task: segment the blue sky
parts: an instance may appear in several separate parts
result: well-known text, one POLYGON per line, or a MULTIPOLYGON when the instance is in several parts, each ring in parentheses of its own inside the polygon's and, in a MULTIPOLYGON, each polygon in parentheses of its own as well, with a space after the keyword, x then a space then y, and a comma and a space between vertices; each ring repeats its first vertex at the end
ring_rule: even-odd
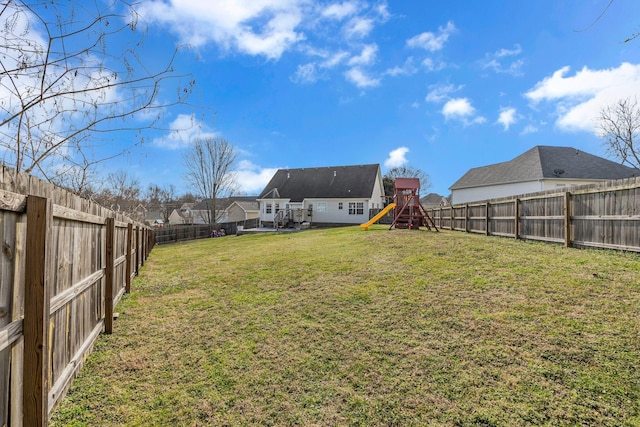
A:
MULTIPOLYGON (((150 62, 167 56, 176 45, 190 47, 180 51, 175 67, 177 72, 191 74, 197 85, 188 105, 174 106, 163 113, 167 128, 183 129, 182 123, 195 121, 199 126, 186 131, 148 130, 147 143, 130 155, 105 165, 110 169, 126 168, 144 184, 175 185, 180 193, 187 191, 182 157, 190 139, 200 134, 221 136, 233 144, 239 154, 237 172, 245 194, 258 194, 277 169, 379 163, 384 174, 392 166, 406 165, 423 170, 431 176, 431 191, 448 196, 450 186, 470 168, 509 160, 536 145, 571 146, 604 157, 602 139, 597 136, 595 119, 603 106, 640 93, 640 39, 623 44, 624 40, 640 30, 640 4, 635 0, 437 1, 187 0, 141 0, 138 9, 149 31, 140 57, 150 62)), ((171 96, 169 87, 159 98, 171 96)))

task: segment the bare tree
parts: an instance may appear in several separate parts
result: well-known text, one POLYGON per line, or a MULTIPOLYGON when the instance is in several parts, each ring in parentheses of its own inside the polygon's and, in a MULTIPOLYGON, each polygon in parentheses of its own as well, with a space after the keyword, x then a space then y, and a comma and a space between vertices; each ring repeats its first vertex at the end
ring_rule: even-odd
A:
POLYGON ((157 125, 160 115, 151 112, 167 106, 157 102, 159 87, 169 84, 178 85, 177 96, 168 104, 184 103, 195 83, 187 77, 177 75, 172 67, 177 50, 170 52, 165 65, 156 70, 147 68, 139 56, 143 43, 134 6, 125 0, 89 1, 72 0, 63 2, 12 0, 0 1, 0 24, 2 31, 0 42, 0 156, 17 170, 29 173, 39 171, 48 179, 61 164, 86 168, 102 160, 116 156, 130 148, 117 145, 100 158, 90 158, 89 154, 102 134, 118 131, 136 132, 157 125))
POLYGON ((106 207, 115 211, 125 213, 131 216, 136 216, 144 213, 144 206, 142 206, 141 194, 141 190, 139 181, 125 170, 119 170, 108 175, 103 188, 98 194, 94 195, 93 199, 97 202, 106 207))
POLYGON ((151 211, 157 211, 161 213, 163 221, 167 223, 172 210, 172 207, 174 203, 176 190, 174 186, 170 185, 166 187, 161 187, 157 185, 149 185, 146 192, 146 208, 151 211))
POLYGON ((223 197, 228 197, 237 191, 236 177, 232 170, 237 157, 234 147, 226 140, 220 137, 206 137, 195 140, 185 155, 185 162, 187 170, 186 179, 195 192, 202 197, 207 206, 208 218, 204 219, 210 224, 214 224, 219 220, 218 200, 223 197))
POLYGON ((628 98, 620 100, 616 103, 606 107, 601 110, 598 122, 599 135, 605 139, 604 145, 606 146, 607 154, 624 164, 640 169, 640 145, 638 147, 640 135, 640 107, 636 98, 628 98))
POLYGON ((410 166, 399 166, 391 169, 383 176, 383 183, 386 196, 393 196, 394 192, 394 184, 395 178, 418 178, 420 183, 421 193, 431 187, 430 178, 428 174, 420 169, 417 169, 410 166))

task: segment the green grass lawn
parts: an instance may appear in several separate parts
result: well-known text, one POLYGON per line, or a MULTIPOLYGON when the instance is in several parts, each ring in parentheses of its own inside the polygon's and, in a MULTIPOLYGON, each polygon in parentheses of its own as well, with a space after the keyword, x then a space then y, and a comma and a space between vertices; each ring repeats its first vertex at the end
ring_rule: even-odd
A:
POLYGON ((461 233, 393 230, 376 225, 366 232, 354 227, 283 234, 233 236, 156 247, 127 295, 115 310, 120 313, 112 336, 102 335, 65 400, 54 414, 51 425, 214 426, 274 425, 333 426, 468 426, 539 425, 640 426, 640 256, 621 252, 568 249, 558 246, 461 233))

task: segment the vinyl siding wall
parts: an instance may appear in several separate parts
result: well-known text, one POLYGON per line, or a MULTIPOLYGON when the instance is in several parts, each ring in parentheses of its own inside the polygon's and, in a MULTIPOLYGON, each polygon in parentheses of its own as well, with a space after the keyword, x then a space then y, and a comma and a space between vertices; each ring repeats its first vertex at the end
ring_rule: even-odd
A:
POLYGON ((602 181, 600 180, 591 180, 593 181, 580 180, 544 179, 542 180, 496 185, 452 190, 452 205, 461 204, 478 201, 488 200, 525 194, 538 192, 557 188, 565 186, 592 184, 602 181))
POLYGON ((270 199, 268 200, 260 200, 260 220, 263 222, 273 222, 276 211, 275 205, 278 204, 280 210, 285 209, 288 204, 290 208, 294 209, 303 208, 303 221, 315 223, 340 224, 359 224, 368 221, 369 210, 372 206, 368 199, 307 199, 302 203, 290 203, 285 199, 270 199), (349 202, 354 203, 362 203, 362 214, 349 214, 349 202), (308 209, 311 204, 312 208, 312 217, 308 216, 308 209), (342 209, 340 209, 340 203, 342 203, 342 209), (268 208, 271 205, 270 213, 268 208))

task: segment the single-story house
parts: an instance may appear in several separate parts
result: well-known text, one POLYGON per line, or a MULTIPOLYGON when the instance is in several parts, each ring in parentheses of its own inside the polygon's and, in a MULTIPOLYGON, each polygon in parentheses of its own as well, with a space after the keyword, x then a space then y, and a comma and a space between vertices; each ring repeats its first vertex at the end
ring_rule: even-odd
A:
POLYGON ((369 209, 381 209, 385 203, 383 183, 379 164, 364 165, 279 169, 258 197, 261 223, 268 226, 307 223, 328 225, 347 224, 360 224, 369 220, 369 209))
MULTIPOLYGON (((254 219, 258 217, 258 207, 256 199, 257 196, 236 196, 232 197, 220 198, 216 200, 216 223, 238 222, 250 219, 254 219)), ((173 225, 184 224, 209 224, 211 221, 211 209, 213 205, 211 199, 206 199, 196 204, 186 203, 179 209, 175 209, 169 217, 169 224, 173 225)))
POLYGON ((509 161, 471 169, 467 172, 450 187, 452 194, 452 205, 512 196, 571 186, 591 184, 606 181, 640 176, 640 170, 628 167, 604 158, 593 155, 570 147, 548 146, 537 146, 509 161))

